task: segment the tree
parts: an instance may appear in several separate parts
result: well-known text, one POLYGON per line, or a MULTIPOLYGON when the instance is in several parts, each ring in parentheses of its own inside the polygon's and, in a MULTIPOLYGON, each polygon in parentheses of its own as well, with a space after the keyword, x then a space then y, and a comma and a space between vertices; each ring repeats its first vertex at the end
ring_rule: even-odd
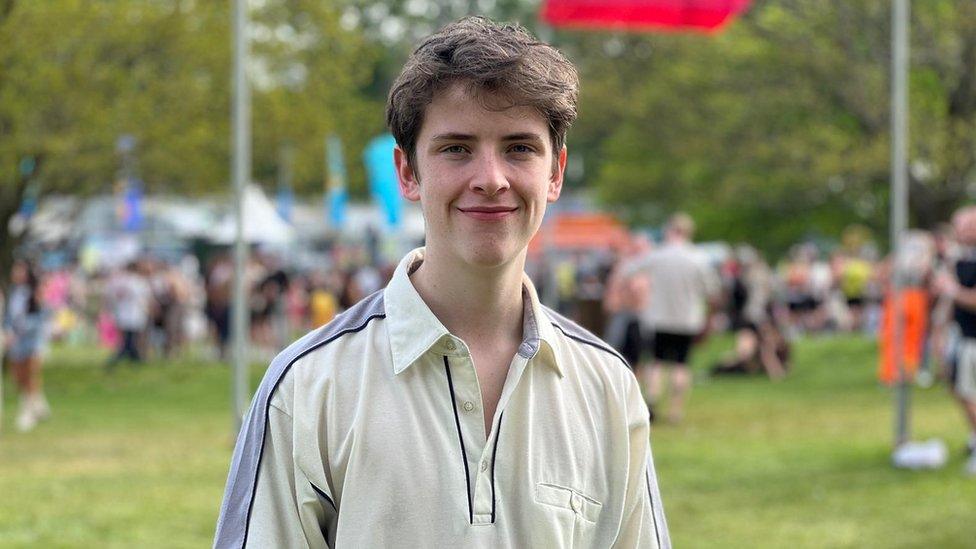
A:
MULTIPOLYGON (((4 0, 0 4, 0 265, 8 265, 14 241, 4 229, 19 205, 29 182, 40 185, 43 193, 68 192, 78 195, 113 191, 122 164, 115 145, 123 134, 134 137, 137 170, 147 192, 190 194, 228 190, 231 41, 229 3, 180 0, 137 2, 58 0, 39 2, 4 0), (28 178, 16 168, 24 158, 33 159, 37 167, 28 178)), ((340 28, 336 9, 312 0, 268 0, 254 13, 253 44, 256 60, 249 69, 254 82, 254 173, 258 179, 271 179, 280 161, 278 152, 283 144, 293 143, 297 150, 295 171, 301 190, 322 189, 324 137, 334 131, 342 136, 353 152, 382 126, 382 112, 359 92, 370 83, 374 51, 357 33, 340 28)), ((350 162, 353 186, 364 187, 359 162, 350 162)))
POLYGON ((7 265, 15 242, 6 231, 7 221, 20 203, 29 180, 39 185, 43 193, 66 192, 77 194, 111 191, 120 166, 115 144, 121 135, 134 135, 141 176, 150 191, 202 188, 210 182, 226 179, 227 92, 229 44, 226 9, 214 3, 169 2, 143 3, 85 2, 68 0, 30 2, 7 0, 0 24, 0 147, 0 188, 3 193, 0 212, 0 264, 7 265), (33 158, 37 167, 29 178, 15 169, 23 158, 33 158))
MULTIPOLYGON (((813 232, 837 235, 847 223, 861 222, 885 235, 888 208, 890 19, 889 2, 813 2, 780 0, 757 1, 744 19, 719 36, 658 35, 650 36, 599 34, 581 37, 577 60, 585 77, 578 137, 590 143, 591 166, 598 166, 594 184, 603 200, 636 223, 656 223, 672 209, 686 209, 698 216, 704 237, 751 241, 775 252, 813 232)), ((959 0, 913 3, 911 98, 912 217, 917 225, 930 228, 965 199, 967 182, 972 180, 976 157, 972 131, 976 117, 976 5, 959 0)))
POLYGON ((282 163, 291 161, 287 155, 282 155, 282 148, 292 151, 294 183, 298 192, 317 193, 323 190, 325 138, 332 132, 342 139, 351 191, 355 194, 364 194, 366 189, 364 169, 359 155, 368 140, 384 130, 383 101, 366 94, 374 79, 373 69, 381 53, 381 47, 366 41, 357 30, 344 28, 340 22, 341 14, 334 6, 315 0, 271 0, 251 14, 254 33, 252 52, 255 61, 252 72, 255 88, 253 101, 254 173, 256 180, 273 181, 282 163))

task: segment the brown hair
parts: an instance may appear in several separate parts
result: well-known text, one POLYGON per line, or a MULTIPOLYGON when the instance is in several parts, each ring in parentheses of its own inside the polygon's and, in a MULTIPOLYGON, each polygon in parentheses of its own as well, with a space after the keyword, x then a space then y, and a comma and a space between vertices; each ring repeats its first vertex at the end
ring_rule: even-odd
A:
POLYGON ((425 111, 436 94, 458 82, 468 85, 470 93, 480 99, 487 109, 502 110, 517 106, 534 107, 547 121, 555 156, 564 144, 567 131, 577 117, 578 77, 575 67, 555 48, 536 39, 519 25, 500 25, 482 17, 466 17, 452 23, 426 39, 411 55, 392 87, 387 102, 386 115, 387 123, 399 147, 406 152, 410 163, 415 166, 416 142, 423 124, 425 111), (485 93, 492 94, 490 106, 485 93))

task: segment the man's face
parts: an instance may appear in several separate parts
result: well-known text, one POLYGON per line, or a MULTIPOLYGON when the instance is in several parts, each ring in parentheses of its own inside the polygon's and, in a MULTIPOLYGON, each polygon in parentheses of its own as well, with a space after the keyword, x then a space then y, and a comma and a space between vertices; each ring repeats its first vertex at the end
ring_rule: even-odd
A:
POLYGON ((409 165, 405 151, 395 149, 395 158, 402 195, 412 201, 420 201, 426 221, 427 257, 457 265, 495 267, 523 260, 528 242, 540 226, 547 203, 555 201, 560 194, 566 160, 565 149, 553 152, 546 120, 534 109, 527 107, 514 107, 503 110, 488 110, 483 105, 493 105, 493 97, 480 98, 471 96, 463 86, 456 84, 437 95, 427 108, 424 123, 417 141, 414 167, 409 165))

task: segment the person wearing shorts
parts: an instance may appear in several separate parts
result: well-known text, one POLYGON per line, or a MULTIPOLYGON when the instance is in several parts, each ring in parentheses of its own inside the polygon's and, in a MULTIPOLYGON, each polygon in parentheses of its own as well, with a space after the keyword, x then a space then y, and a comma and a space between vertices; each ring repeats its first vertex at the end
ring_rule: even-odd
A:
POLYGON ((693 340, 693 336, 686 334, 663 332, 657 332, 654 335, 651 345, 654 360, 660 362, 665 365, 683 365, 687 364, 693 340))
POLYGON ((705 332, 709 310, 719 294, 720 286, 717 274, 704 257, 692 244, 694 221, 687 214, 677 213, 670 218, 666 226, 664 243, 627 266, 626 275, 644 272, 649 276, 650 296, 640 317, 644 333, 654 335, 646 340, 653 360, 638 367, 638 374, 650 412, 651 421, 655 416, 655 408, 664 393, 663 379, 665 366, 669 371, 670 383, 668 421, 676 424, 683 418, 685 399, 691 386, 692 378, 688 363, 694 339, 705 332))
POLYGON ((33 267, 24 261, 18 260, 13 265, 10 278, 12 287, 3 322, 6 356, 19 390, 19 409, 14 423, 19 432, 31 431, 41 421, 50 417, 51 411, 43 390, 42 365, 42 354, 46 345, 48 312, 43 306, 40 280, 33 267))

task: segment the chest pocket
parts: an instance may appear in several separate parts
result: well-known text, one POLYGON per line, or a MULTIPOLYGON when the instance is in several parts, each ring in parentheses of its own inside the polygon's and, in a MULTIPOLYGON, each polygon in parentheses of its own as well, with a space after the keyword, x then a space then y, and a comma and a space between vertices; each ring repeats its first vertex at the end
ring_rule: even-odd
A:
POLYGON ((579 521, 584 523, 595 524, 598 520, 603 505, 594 499, 576 490, 558 485, 546 483, 538 483, 536 487, 535 499, 537 503, 573 512, 579 521))

